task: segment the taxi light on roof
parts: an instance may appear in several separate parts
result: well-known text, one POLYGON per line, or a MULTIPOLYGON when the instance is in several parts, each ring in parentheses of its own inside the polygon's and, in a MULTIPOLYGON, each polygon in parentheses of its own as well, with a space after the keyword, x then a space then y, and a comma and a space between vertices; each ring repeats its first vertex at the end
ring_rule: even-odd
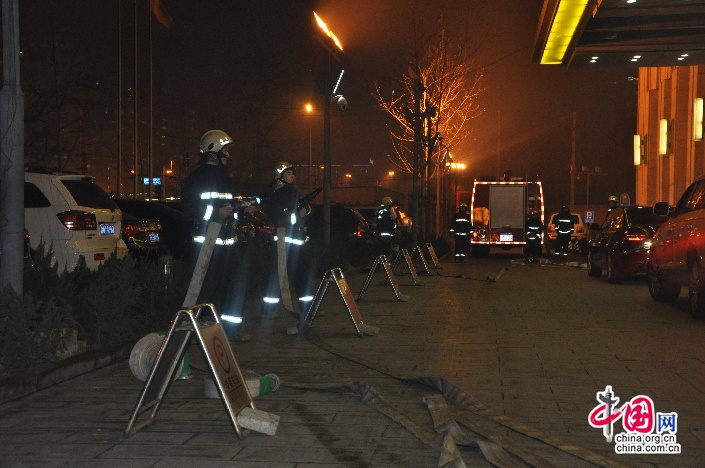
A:
POLYGON ((566 52, 584 12, 588 4, 588 0, 560 0, 548 37, 541 59, 540 64, 544 65, 553 64, 561 64, 566 52))

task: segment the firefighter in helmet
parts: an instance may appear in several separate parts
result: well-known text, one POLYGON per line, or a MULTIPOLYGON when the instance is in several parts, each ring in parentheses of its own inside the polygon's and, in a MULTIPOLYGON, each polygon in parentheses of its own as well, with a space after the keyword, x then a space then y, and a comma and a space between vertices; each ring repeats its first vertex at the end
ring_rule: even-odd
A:
POLYGON ((525 226, 525 237, 526 239, 525 254, 527 261, 532 262, 537 261, 541 256, 542 234, 544 230, 544 224, 540 221, 538 213, 536 210, 530 210, 525 226))
POLYGON ((376 229, 377 229, 375 251, 376 256, 383 254, 389 257, 392 253, 393 247, 394 231, 396 228, 397 213, 393 206, 393 200, 387 196, 382 199, 381 206, 377 214, 376 229))
MULTIPOLYGON (((233 141, 228 134, 221 130, 210 130, 203 135, 200 141, 200 159, 197 168, 189 174, 183 186, 181 200, 184 211, 194 220, 194 226, 192 239, 193 247, 188 263, 189 270, 192 275, 210 222, 217 222, 221 224, 205 278, 203 280, 197 303, 213 302, 224 319, 229 315, 237 319, 242 317, 242 304, 229 304, 228 296, 233 286, 230 281, 235 275, 237 255, 232 249, 236 241, 235 234, 237 212, 233 206, 234 190, 234 182, 228 174, 227 166, 233 141)), ((246 339, 243 334, 240 339, 246 339)))
POLYGON ((469 253, 470 241, 470 235, 472 231, 470 219, 470 215, 468 213, 468 207, 466 203, 461 203, 458 210, 453 216, 451 223, 450 230, 454 237, 455 245, 455 262, 464 262, 469 253))
POLYGON ((268 200, 266 210, 276 228, 276 243, 273 250, 269 276, 263 298, 262 311, 263 315, 269 318, 276 318, 278 305, 283 297, 285 307, 291 308, 290 312, 298 313, 301 319, 305 316, 313 299, 312 288, 312 272, 311 255, 301 253, 307 242, 304 221, 311 212, 311 208, 295 186, 295 170, 293 164, 286 161, 281 161, 274 167, 273 176, 274 193, 268 200), (295 290, 292 297, 290 286, 295 290))
POLYGON ((189 265, 192 272, 201 249, 209 222, 218 222, 222 224, 210 262, 210 266, 202 287, 198 302, 217 302, 214 297, 219 282, 214 274, 227 256, 226 248, 234 243, 234 232, 231 222, 234 218, 234 210, 232 206, 234 183, 228 174, 227 165, 230 156, 229 151, 233 141, 226 133, 220 130, 210 130, 203 135, 200 141, 200 158, 197 168, 189 174, 183 186, 181 198, 183 209, 194 220, 194 226, 192 238, 193 247, 189 265))
POLYGON ((556 241, 555 256, 556 258, 567 257, 570 240, 574 230, 574 221, 569 208, 567 205, 563 205, 560 212, 555 217, 554 223, 556 232, 556 241))
POLYGON ((618 206, 619 202, 619 200, 617 196, 613 195, 608 198, 607 207, 607 216, 618 206))

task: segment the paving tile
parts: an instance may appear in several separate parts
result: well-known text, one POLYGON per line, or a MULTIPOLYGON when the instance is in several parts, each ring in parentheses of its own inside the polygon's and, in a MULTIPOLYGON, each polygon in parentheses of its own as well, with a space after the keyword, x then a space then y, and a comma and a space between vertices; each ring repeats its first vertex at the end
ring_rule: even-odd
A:
MULTIPOLYGON (((371 288, 359 306, 366 323, 380 327, 380 335, 358 337, 337 292, 331 287, 323 303, 327 314, 313 322, 314 336, 286 336, 289 317, 273 321, 260 319, 258 303, 248 305, 244 321, 253 341, 233 345, 242 370, 278 374, 283 385, 273 393, 255 399, 256 408, 281 416, 276 436, 253 433, 238 439, 220 399, 205 399, 202 383, 208 368, 197 343, 188 347, 195 378, 171 384, 154 423, 126 440, 122 435, 144 384, 134 378, 126 362, 122 361, 0 406, 0 466, 113 466, 196 467, 241 466, 261 467, 436 466, 440 454, 405 427, 365 403, 360 395, 312 389, 357 381, 369 384, 390 406, 433 433, 432 420, 422 397, 437 390, 398 377, 438 376, 459 387, 475 401, 508 420, 497 421, 451 404, 454 414, 468 414, 470 427, 460 426, 471 438, 507 441, 558 466, 582 467, 589 463, 509 428, 514 425, 533 429, 629 466, 701 466, 705 455, 705 410, 701 403, 705 382, 705 357, 702 353, 705 324, 664 310, 664 305, 651 300, 643 284, 610 285, 605 281, 586 283, 584 269, 511 267, 496 283, 458 279, 453 275, 481 278, 496 274, 504 263, 499 257, 458 264, 444 263, 443 276, 424 277, 428 286, 402 288, 413 300, 404 304, 389 297, 390 289, 371 288), (679 437, 684 453, 678 457, 659 456, 647 459, 619 454, 586 419, 597 403, 596 394, 610 384, 623 402, 637 395, 651 396, 658 411, 678 411, 679 437), (566 285, 576 306, 566 310, 552 306, 557 284, 566 285), (619 308, 619 313, 595 303, 596 297, 619 308)), ((460 447, 467 466, 489 466, 477 448, 460 447)), ((350 289, 358 292, 366 275, 349 275, 350 289)))

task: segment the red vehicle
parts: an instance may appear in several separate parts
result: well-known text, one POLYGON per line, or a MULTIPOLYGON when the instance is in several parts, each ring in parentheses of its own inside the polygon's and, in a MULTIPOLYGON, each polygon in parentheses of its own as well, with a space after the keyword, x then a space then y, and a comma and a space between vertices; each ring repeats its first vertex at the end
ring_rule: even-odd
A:
POLYGON ((539 218, 543 224, 545 217, 542 186, 541 182, 518 180, 510 181, 474 181, 472 192, 458 192, 456 196, 456 205, 465 202, 470 207, 471 219, 474 231, 470 238, 472 253, 476 256, 484 256, 489 254, 491 246, 497 246, 506 250, 516 247, 522 247, 526 244, 525 235, 525 223, 529 213, 534 210, 539 214, 539 218))

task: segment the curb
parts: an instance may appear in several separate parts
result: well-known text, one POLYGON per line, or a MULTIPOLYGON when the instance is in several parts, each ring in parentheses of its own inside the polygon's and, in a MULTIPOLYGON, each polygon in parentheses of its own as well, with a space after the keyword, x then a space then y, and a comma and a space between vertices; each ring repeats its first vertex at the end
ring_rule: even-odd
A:
POLYGON ((17 399, 52 386, 117 362, 128 359, 134 344, 124 344, 105 349, 90 351, 73 356, 60 362, 55 366, 35 374, 27 373, 13 376, 0 381, 0 404, 17 399))

